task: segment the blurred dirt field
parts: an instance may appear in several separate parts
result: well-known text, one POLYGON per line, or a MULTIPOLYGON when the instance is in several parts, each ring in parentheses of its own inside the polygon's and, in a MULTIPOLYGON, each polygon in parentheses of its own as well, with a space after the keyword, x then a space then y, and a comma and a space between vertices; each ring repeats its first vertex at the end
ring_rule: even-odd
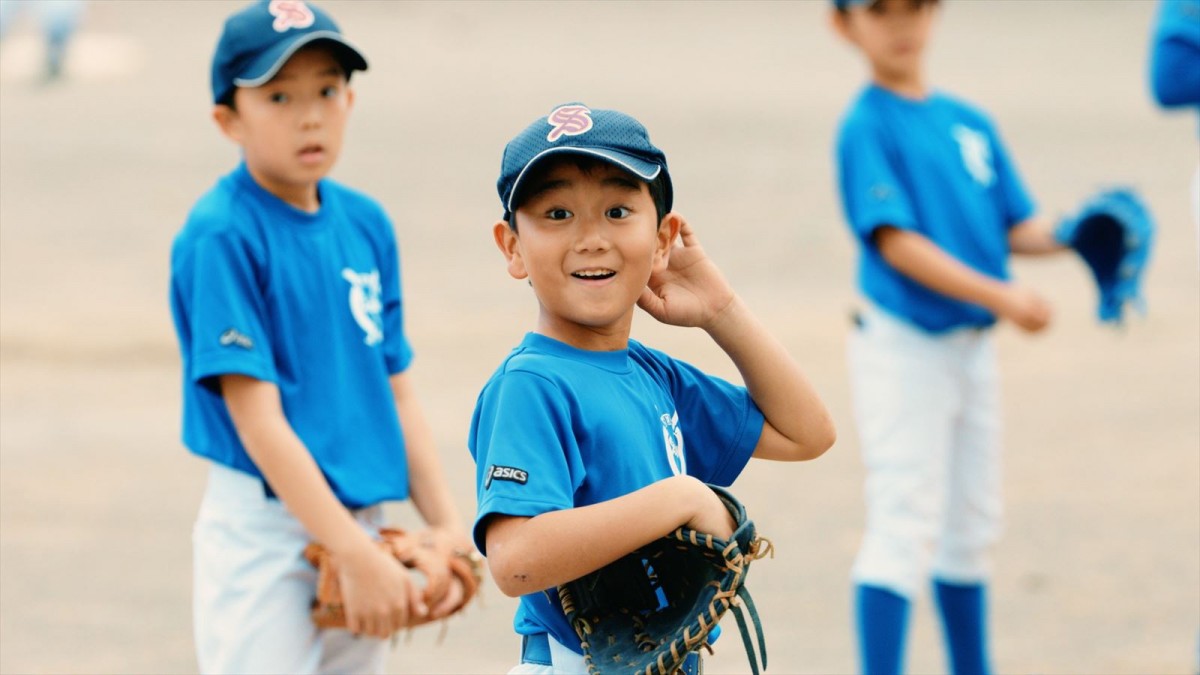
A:
MULTIPOLYGON (((771 673, 853 673, 849 572, 863 524, 862 471, 849 403, 844 353, 853 293, 853 249, 836 200, 831 140, 841 112, 864 80, 863 64, 827 27, 828 3, 816 2, 487 3, 325 2, 372 67, 352 80, 358 95, 345 151, 333 176, 375 196, 391 211, 401 243, 408 326, 418 356, 413 370, 463 513, 474 514, 473 466, 464 443, 477 391, 536 316, 532 292, 507 276, 489 230, 501 212, 494 186, 504 142, 537 116, 568 100, 621 109, 641 118, 670 159, 679 209, 739 291, 802 362, 837 417, 840 441, 824 458, 802 465, 753 464, 734 486, 778 553, 755 566, 750 582, 766 631, 771 673)), ((237 160, 209 118, 208 67, 222 19, 241 2, 92 1, 59 84, 40 84, 37 26, 25 21, 0 49, 0 673, 187 673, 196 669, 190 638, 191 526, 206 468, 181 446, 179 364, 167 302, 169 245, 194 200, 237 160)), ((1035 338, 999 328, 1005 400, 1007 529, 998 550, 991 601, 996 669, 1002 673, 1196 673, 1200 613, 1200 263, 1188 192, 1198 159, 1196 115, 1159 112, 1149 98, 1145 77, 1153 1, 946 2, 930 58, 934 83, 983 106, 994 116, 1043 212, 1061 215, 1096 187, 1127 182, 1141 189, 1158 218, 1160 234, 1146 286, 1150 313, 1121 330, 1100 328, 1094 318, 1094 291, 1082 265, 1070 256, 1015 263, 1016 276, 1048 297, 1058 310, 1051 330, 1035 338)), ((516 662, 518 644, 509 627, 515 602, 488 585, 483 606, 450 623, 444 641, 429 627, 401 641, 388 666, 393 673, 500 673, 516 662)), ((633 335, 728 378, 737 374, 701 331, 660 326, 642 314, 633 335)), ((945 672, 938 626, 925 595, 915 605, 908 663, 913 673, 945 672)), ((732 620, 707 672, 749 671, 732 620)), ((414 523, 411 507, 393 505, 396 523, 414 523)))

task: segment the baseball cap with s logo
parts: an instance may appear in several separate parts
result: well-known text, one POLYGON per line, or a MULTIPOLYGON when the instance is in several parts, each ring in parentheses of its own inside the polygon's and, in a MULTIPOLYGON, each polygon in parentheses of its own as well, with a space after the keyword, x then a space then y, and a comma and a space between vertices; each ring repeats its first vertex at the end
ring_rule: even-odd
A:
POLYGON ((299 0, 259 0, 226 19, 212 62, 211 84, 214 103, 227 103, 237 87, 258 87, 268 82, 296 51, 307 45, 318 42, 327 42, 348 76, 353 70, 367 70, 367 63, 358 50, 342 36, 340 29, 329 15, 313 4, 299 0))
POLYGON ((503 154, 501 172, 497 185, 506 220, 510 218, 521 181, 531 174, 531 169, 546 158, 563 154, 573 154, 593 156, 624 169, 650 183, 662 173, 664 180, 665 211, 671 210, 673 194, 665 154, 651 142, 644 126, 630 115, 614 110, 593 109, 577 102, 557 106, 547 115, 536 120, 507 144, 503 154))

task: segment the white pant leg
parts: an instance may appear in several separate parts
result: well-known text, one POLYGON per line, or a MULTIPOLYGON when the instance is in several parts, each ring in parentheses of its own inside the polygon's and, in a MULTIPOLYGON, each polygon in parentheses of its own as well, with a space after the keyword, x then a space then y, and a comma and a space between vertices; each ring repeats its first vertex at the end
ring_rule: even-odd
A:
POLYGON ((520 663, 507 671, 507 675, 557 675, 553 666, 540 665, 536 664, 520 663))
POLYGON ((384 672, 389 651, 387 641, 366 637, 356 637, 348 631, 327 629, 320 632, 321 648, 321 659, 318 673, 341 675, 345 673, 380 674, 384 672))
POLYGON ((583 657, 560 643, 553 636, 548 636, 549 644, 555 675, 586 675, 588 671, 583 657))
POLYGON ((851 575, 857 583, 880 586, 907 597, 915 595, 928 576, 935 543, 943 523, 952 425, 957 402, 955 382, 944 338, 933 337, 874 310, 863 315, 863 325, 852 334, 849 353, 852 390, 859 439, 867 474, 866 483, 867 528, 851 575))
MULTIPOLYGON (((202 673, 258 673, 381 672, 386 657, 387 641, 370 638, 353 639, 344 631, 318 631, 311 622, 310 611, 315 592, 316 572, 301 555, 309 535, 280 501, 266 498, 261 480, 214 463, 193 533, 194 555, 194 627, 199 668, 202 673)), ((355 514, 366 527, 376 527, 382 511, 374 507, 355 514)))
POLYGON ((989 333, 964 336, 958 345, 962 408, 954 426, 951 447, 949 497, 944 530, 934 564, 934 573, 939 579, 960 583, 984 582, 990 575, 989 555, 991 547, 999 538, 1002 526, 1001 408, 998 369, 994 343, 989 333))

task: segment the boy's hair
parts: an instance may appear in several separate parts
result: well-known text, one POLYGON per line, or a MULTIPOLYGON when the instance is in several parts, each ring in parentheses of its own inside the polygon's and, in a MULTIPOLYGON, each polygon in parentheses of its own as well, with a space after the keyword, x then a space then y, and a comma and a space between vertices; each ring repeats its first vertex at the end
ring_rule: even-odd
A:
MULTIPOLYGON (((855 5, 862 4, 876 5, 881 3, 885 0, 832 0, 837 11, 842 14, 848 14, 849 8, 855 5)), ((926 4, 936 4, 940 0, 909 0, 909 2, 920 6, 926 4)))
POLYGON ((520 202, 528 197, 528 186, 534 182, 531 177, 544 174, 544 166, 553 155, 566 155, 595 163, 576 165, 586 172, 597 163, 611 164, 648 184, 659 215, 659 223, 672 206, 673 189, 664 153, 651 143, 645 127, 629 115, 613 110, 590 109, 579 102, 556 106, 547 116, 538 118, 505 146, 497 188, 504 210, 503 218, 515 230, 516 224, 513 214, 520 202))
POLYGON ((335 59, 341 64, 348 80, 353 70, 367 70, 367 64, 360 52, 343 37, 337 25, 329 15, 315 6, 299 0, 258 0, 251 5, 232 15, 226 20, 213 57, 211 72, 213 104, 232 106, 234 93, 238 87, 251 88, 261 86, 273 78, 281 67, 301 48, 316 43, 327 45, 335 59))
POLYGON ((647 184, 649 194, 655 205, 657 223, 661 223, 667 212, 667 191, 669 187, 668 180, 663 172, 650 181, 622 167, 595 156, 579 154, 565 154, 564 156, 551 158, 538 163, 521 182, 511 200, 511 211, 506 216, 506 220, 513 231, 517 231, 516 211, 527 201, 533 191, 543 183, 545 177, 557 167, 569 162, 587 176, 598 168, 604 166, 616 166, 629 180, 647 184))

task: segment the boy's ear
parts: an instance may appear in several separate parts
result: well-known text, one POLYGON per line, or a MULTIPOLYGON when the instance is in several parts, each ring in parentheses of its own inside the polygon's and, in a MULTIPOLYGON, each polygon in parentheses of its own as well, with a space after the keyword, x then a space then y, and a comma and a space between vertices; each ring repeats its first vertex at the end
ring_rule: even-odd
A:
POLYGON ((508 222, 502 220, 496 222, 493 227, 493 233, 496 244, 506 259, 509 275, 516 279, 524 279, 528 277, 528 273, 521 255, 517 233, 510 227, 508 222))
POLYGON ((684 221, 682 216, 672 211, 666 214, 661 222, 657 231, 657 243, 652 268, 652 272, 661 272, 667 269, 670 252, 674 245, 684 221))
POLYGON ((835 8, 830 11, 830 25, 839 36, 846 41, 853 42, 853 39, 850 34, 848 19, 848 14, 835 8))
POLYGON ((237 143, 241 144, 241 131, 240 118, 236 110, 226 105, 218 104, 213 107, 212 117, 223 134, 230 139, 237 143))

